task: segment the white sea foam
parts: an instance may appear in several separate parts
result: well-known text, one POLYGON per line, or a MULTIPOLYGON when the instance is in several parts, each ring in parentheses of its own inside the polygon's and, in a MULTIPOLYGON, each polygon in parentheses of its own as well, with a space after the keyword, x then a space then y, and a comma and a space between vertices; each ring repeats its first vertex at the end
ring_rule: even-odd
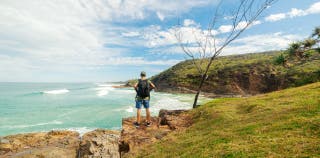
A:
POLYGON ((133 113, 134 111, 134 110, 133 106, 129 106, 128 109, 127 107, 125 111, 129 113, 133 113))
POLYGON ((97 84, 98 87, 94 89, 98 92, 96 93, 98 97, 99 95, 99 97, 107 95, 111 90, 113 90, 115 89, 111 86, 113 85, 107 84, 97 84))
MULTIPOLYGON (((97 129, 99 128, 85 127, 73 127, 69 128, 56 128, 51 130, 61 130, 74 131, 78 132, 80 134, 80 138, 81 137, 86 133, 93 131, 96 129, 97 129)), ((119 130, 122 128, 120 127, 112 127, 109 129, 114 130, 119 130)))
POLYGON ((99 97, 107 95, 109 92, 109 90, 107 89, 102 89, 104 90, 100 90, 97 92, 97 96, 101 96, 99 97))
POLYGON ((135 94, 136 93, 134 89, 129 90, 127 89, 120 89, 118 93, 122 93, 123 95, 123 93, 128 94, 135 94))
POLYGON ((157 114, 160 110, 161 109, 173 110, 180 109, 190 109, 192 108, 192 104, 189 102, 184 102, 180 100, 183 98, 177 97, 172 97, 174 96, 169 97, 165 96, 160 96, 156 98, 155 98, 154 102, 149 106, 151 107, 150 109, 153 114, 157 114))
MULTIPOLYGON (((82 135, 84 134, 91 131, 95 130, 96 128, 82 127, 75 127, 71 128, 67 128, 62 130, 74 131, 78 132, 80 135, 80 136, 84 136, 82 135)), ((54 129, 56 130, 60 130, 62 129, 54 129)))
POLYGON ((48 94, 64 94, 69 92, 69 90, 67 89, 61 89, 57 90, 53 90, 47 91, 43 91, 43 93, 48 94))

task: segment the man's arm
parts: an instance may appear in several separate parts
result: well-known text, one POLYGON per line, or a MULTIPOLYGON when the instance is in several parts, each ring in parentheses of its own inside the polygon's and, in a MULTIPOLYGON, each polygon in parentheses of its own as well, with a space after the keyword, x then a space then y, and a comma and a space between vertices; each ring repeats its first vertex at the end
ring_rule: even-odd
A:
POLYGON ((138 83, 135 83, 134 88, 136 92, 138 89, 138 83))
POLYGON ((156 89, 156 86, 150 81, 149 80, 150 87, 151 85, 151 90, 154 89, 156 89))

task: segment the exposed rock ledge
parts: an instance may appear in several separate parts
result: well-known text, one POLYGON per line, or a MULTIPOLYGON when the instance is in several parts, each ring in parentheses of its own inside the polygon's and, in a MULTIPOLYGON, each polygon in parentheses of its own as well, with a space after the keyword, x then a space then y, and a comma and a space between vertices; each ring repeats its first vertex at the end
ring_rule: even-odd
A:
POLYGON ((97 158, 95 157, 104 158, 116 158, 128 156, 142 145, 149 144, 161 139, 170 132, 177 129, 182 129, 191 125, 191 118, 184 112, 187 110, 160 110, 158 117, 152 117, 153 124, 149 128, 143 125, 137 129, 131 124, 135 121, 135 117, 125 118, 122 121, 122 131, 107 130, 99 129, 86 133, 81 138, 78 132, 70 131, 55 131, 34 133, 20 134, 0 137, 0 158, 14 157, 17 158, 31 158, 35 157, 46 158, 97 158))

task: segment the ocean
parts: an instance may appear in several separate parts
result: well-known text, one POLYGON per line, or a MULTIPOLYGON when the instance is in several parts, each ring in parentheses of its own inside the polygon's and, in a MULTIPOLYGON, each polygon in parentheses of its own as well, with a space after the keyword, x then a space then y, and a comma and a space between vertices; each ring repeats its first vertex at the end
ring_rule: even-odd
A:
MULTIPOLYGON (((54 130, 70 130, 77 131, 81 134, 98 128, 115 129, 121 129, 121 121, 123 117, 135 116, 136 112, 134 99, 136 94, 132 88, 112 88, 113 85, 120 85, 116 83, 0 83, 0 136, 22 133, 47 131, 54 130)), ((157 115, 160 109, 189 109, 192 107, 193 95, 189 94, 173 94, 157 92, 152 92, 151 97, 150 108, 152 115, 157 115)), ((207 99, 202 99, 199 101, 204 101, 207 99)))

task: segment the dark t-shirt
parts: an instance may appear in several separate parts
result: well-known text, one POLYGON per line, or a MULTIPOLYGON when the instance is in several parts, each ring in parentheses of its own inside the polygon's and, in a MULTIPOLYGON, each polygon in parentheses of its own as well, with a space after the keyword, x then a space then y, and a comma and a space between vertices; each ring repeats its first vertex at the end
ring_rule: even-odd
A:
MULTIPOLYGON (((134 99, 139 100, 150 100, 150 97, 147 97, 143 98, 137 95, 136 94, 136 98, 134 99)), ((148 81, 149 87, 151 87, 152 82, 149 80, 148 81)), ((141 80, 142 80, 142 79, 141 78, 141 80)), ((138 83, 137 82, 137 84, 138 84, 138 83)), ((151 92, 151 89, 150 90, 151 92)))

